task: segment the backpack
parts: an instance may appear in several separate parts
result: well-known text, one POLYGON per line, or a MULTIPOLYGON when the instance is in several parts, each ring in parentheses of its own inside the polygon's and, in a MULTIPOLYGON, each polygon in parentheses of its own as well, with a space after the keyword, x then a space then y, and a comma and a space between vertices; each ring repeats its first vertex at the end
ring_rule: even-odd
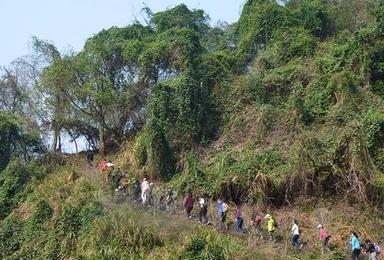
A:
POLYGON ((227 204, 223 202, 223 213, 226 213, 228 210, 228 205, 227 204))
POLYGON ((166 197, 166 201, 168 202, 172 202, 174 199, 174 192, 172 191, 168 191, 166 197))
POLYGON ((273 218, 274 222, 273 220, 274 226, 276 228, 278 228, 278 225, 276 220, 274 219, 273 218))
POLYGON ((375 252, 378 254, 380 254, 381 250, 380 246, 376 244, 374 244, 375 252))

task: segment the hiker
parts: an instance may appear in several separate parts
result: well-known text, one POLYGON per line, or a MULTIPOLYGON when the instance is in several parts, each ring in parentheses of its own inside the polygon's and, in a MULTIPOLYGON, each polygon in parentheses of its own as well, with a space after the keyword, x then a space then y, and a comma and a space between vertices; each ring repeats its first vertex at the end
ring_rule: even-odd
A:
POLYGON ((269 236, 270 241, 274 241, 274 232, 275 232, 277 227, 277 223, 273 216, 269 214, 265 214, 267 215, 263 218, 267 219, 267 229, 269 236))
POLYGON ((89 165, 89 166, 93 166, 94 154, 92 150, 88 150, 86 155, 87 161, 89 165))
POLYGON ((114 167, 114 165, 110 159, 106 164, 107 167, 112 168, 114 167))
POLYGON ((365 241, 365 245, 366 253, 369 253, 369 260, 377 260, 377 255, 380 254, 380 250, 381 251, 379 246, 368 239, 368 240, 365 241))
POLYGON ((123 192, 123 194, 127 195, 128 193, 128 184, 129 186, 128 173, 126 172, 125 171, 121 180, 121 188, 123 192))
POLYGON ((109 176, 110 172, 111 173, 113 166, 113 165, 110 160, 108 164, 104 158, 99 164, 100 169, 101 169, 104 176, 104 180, 105 184, 108 184, 109 176))
POLYGON ((291 230, 292 232, 292 245, 295 246, 299 246, 300 244, 299 240, 300 238, 300 232, 297 220, 294 220, 293 223, 291 230))
POLYGON ((149 183, 146 177, 143 180, 142 184, 141 182, 141 194, 142 204, 145 206, 147 204, 149 189, 150 188, 149 183))
POLYGON ((350 241, 352 252, 352 259, 354 260, 358 260, 360 259, 361 251, 361 246, 359 238, 356 232, 353 231, 351 234, 351 241, 350 241))
POLYGON ((116 170, 114 167, 108 176, 109 179, 108 182, 109 185, 111 190, 118 191, 119 191, 119 184, 121 180, 122 176, 120 169, 118 167, 116 170))
POLYGON ((141 193, 141 186, 140 181, 136 179, 133 185, 133 196, 134 202, 138 202, 140 201, 141 193))
POLYGON ((110 175, 114 168, 114 165, 111 160, 107 162, 103 172, 105 176, 105 181, 107 185, 109 183, 110 175))
POLYGON ((222 200, 220 199, 217 201, 218 203, 217 213, 220 221, 220 228, 223 229, 227 229, 226 222, 226 217, 228 209, 228 205, 222 200))
POLYGON ((162 204, 164 200, 163 189, 160 187, 158 186, 153 188, 153 207, 158 209, 163 210, 162 204))
POLYGON ((194 203, 194 199, 192 193, 190 192, 188 192, 188 194, 185 199, 184 206, 186 210, 187 218, 190 219, 192 218, 191 214, 193 207, 194 203))
POLYGON ((166 210, 166 189, 165 191, 163 187, 158 187, 155 189, 156 203, 156 207, 160 210, 166 210))
POLYGON ((107 161, 105 159, 101 159, 99 162, 97 167, 101 170, 103 170, 106 166, 107 161))
POLYGON ((104 181, 105 183, 107 179, 105 175, 106 175, 105 170, 106 172, 106 165, 107 161, 105 159, 101 159, 103 160, 100 160, 97 167, 101 170, 104 176, 104 181))
POLYGON ((166 200, 166 211, 169 212, 173 213, 174 207, 173 208, 174 200, 174 193, 172 187, 169 187, 167 191, 166 200))
POLYGON ((319 228, 319 235, 320 239, 322 242, 322 251, 326 250, 329 251, 330 251, 329 246, 329 241, 331 236, 327 234, 323 226, 324 225, 319 224, 317 227, 318 230, 319 228))
POLYGON ((243 225, 244 219, 243 221, 242 211, 240 205, 237 205, 236 207, 235 216, 236 224, 236 228, 237 232, 242 233, 244 233, 243 229, 243 225))
POLYGON ((261 226, 262 216, 258 211, 256 208, 255 208, 251 216, 251 218, 255 234, 259 234, 261 230, 261 226))
POLYGON ((200 209, 199 214, 199 223, 203 224, 203 217, 205 221, 205 223, 209 224, 209 221, 207 216, 208 210, 208 199, 205 193, 204 196, 200 197, 199 200, 200 209))

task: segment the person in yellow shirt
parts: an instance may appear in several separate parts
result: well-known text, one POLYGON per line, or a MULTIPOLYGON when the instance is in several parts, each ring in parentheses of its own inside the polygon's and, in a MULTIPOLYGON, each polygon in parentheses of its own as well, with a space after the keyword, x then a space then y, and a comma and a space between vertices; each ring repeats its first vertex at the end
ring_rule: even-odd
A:
POLYGON ((277 227, 277 223, 273 216, 269 214, 266 214, 265 219, 267 219, 267 229, 269 236, 270 241, 274 241, 275 240, 274 236, 274 232, 275 232, 277 227))

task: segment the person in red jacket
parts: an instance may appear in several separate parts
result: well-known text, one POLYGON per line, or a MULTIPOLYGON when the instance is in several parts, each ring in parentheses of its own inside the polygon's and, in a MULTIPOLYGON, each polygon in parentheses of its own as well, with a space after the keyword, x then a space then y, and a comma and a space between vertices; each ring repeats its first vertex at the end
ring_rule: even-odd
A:
POLYGON ((185 207, 188 219, 191 219, 191 214, 193 207, 194 203, 194 199, 191 192, 190 191, 185 199, 184 206, 185 207))

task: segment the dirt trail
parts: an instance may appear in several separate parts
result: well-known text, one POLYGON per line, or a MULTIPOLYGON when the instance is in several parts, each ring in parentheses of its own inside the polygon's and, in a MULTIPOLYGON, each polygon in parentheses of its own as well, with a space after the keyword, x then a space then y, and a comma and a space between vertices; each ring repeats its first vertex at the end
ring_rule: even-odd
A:
MULTIPOLYGON (((265 240, 252 238, 249 234, 239 235, 235 230, 233 221, 234 217, 234 206, 231 204, 231 212, 228 213, 229 230, 224 234, 246 242, 249 246, 250 250, 266 250, 269 252, 279 252, 284 255, 291 254, 294 249, 290 246, 290 228, 292 219, 297 218, 301 220, 301 228, 303 232, 302 239, 309 243, 303 251, 319 251, 318 235, 315 227, 320 221, 328 226, 330 231, 333 236, 333 241, 339 249, 344 250, 349 238, 349 231, 341 230, 340 221, 345 222, 342 218, 341 220, 335 218, 339 211, 336 209, 324 207, 308 213, 302 211, 300 207, 279 209, 273 210, 274 214, 277 219, 279 224, 278 233, 280 234, 278 242, 272 242, 265 240), (336 240, 341 241, 338 245, 336 240), (332 229, 334 224, 335 229, 332 229)), ((174 215, 152 208, 143 207, 141 204, 133 203, 131 197, 124 195, 119 192, 110 192, 107 187, 103 187, 105 191, 101 197, 101 201, 106 210, 113 210, 119 208, 125 208, 134 209, 143 214, 143 218, 149 225, 153 224, 168 232, 176 232, 178 239, 183 239, 190 234, 192 230, 203 225, 198 223, 198 209, 196 205, 193 211, 193 217, 191 221, 187 219, 182 208, 182 202, 179 197, 177 211, 174 215)), ((96 167, 96 161, 93 166, 89 166, 84 157, 76 156, 70 160, 71 164, 76 165, 79 170, 79 174, 87 178, 93 182, 104 186, 102 173, 96 167)), ((250 221, 249 217, 251 207, 244 206, 243 210, 245 222, 245 229, 249 228, 250 221)), ((341 205, 339 206, 344 214, 352 216, 360 211, 341 205)), ((216 224, 215 210, 216 203, 212 203, 208 213, 212 216, 212 222, 216 224)), ((222 233, 212 225, 207 227, 222 233)), ((345 225, 345 229, 348 227, 352 225, 345 225)), ((263 222, 263 226, 267 223, 263 222)), ((275 260, 275 257, 270 258, 275 260)))

